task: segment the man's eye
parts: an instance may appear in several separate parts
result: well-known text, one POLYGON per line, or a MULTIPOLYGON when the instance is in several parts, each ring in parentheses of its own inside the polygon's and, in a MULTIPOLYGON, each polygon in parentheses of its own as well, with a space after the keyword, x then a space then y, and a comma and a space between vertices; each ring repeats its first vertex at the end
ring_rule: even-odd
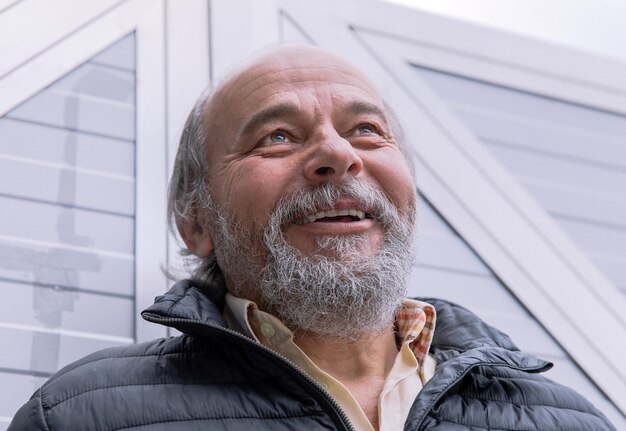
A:
POLYGON ((286 133, 282 131, 275 131, 268 135, 267 138, 270 142, 275 143, 281 143, 288 142, 289 140, 287 133, 286 133))
POLYGON ((378 133, 376 128, 373 125, 369 124, 362 124, 358 126, 357 126, 356 130, 358 134, 366 134, 364 135, 378 133))
POLYGON ((270 133, 262 138, 256 145, 262 147, 268 146, 290 143, 292 142, 291 135, 287 132, 281 130, 277 130, 270 133))

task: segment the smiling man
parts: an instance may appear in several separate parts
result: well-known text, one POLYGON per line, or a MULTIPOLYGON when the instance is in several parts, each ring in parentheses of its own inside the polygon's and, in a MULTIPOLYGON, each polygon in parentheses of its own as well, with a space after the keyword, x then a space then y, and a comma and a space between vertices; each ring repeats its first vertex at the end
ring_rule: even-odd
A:
POLYGON ((177 328, 185 335, 96 353, 62 370, 50 379, 17 414, 9 430, 200 430, 210 429, 283 430, 346 429, 369 430, 613 430, 604 416, 579 395, 540 376, 551 364, 520 352, 508 338, 461 307, 438 300, 404 299, 413 256, 411 248, 416 216, 416 195, 410 168, 392 128, 390 115, 374 85, 348 61, 319 49, 300 45, 274 48, 246 64, 198 100, 187 121, 178 152, 169 192, 169 215, 197 264, 190 280, 179 282, 142 315, 147 320, 177 328))

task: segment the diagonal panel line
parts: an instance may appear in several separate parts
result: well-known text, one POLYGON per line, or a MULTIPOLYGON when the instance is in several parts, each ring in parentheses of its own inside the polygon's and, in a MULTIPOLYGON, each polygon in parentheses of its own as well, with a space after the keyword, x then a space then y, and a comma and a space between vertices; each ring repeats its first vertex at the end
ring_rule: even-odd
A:
POLYGON ((0 9, 0 14, 4 13, 5 12, 18 4, 24 0, 16 0, 12 3, 10 3, 7 5, 2 9, 0 9))
POLYGON ((46 46, 27 59, 0 76, 0 80, 7 76, 11 74, 22 67, 32 61, 44 52, 55 46, 60 44, 67 39, 80 31, 94 22, 98 20, 109 13, 128 0, 121 0, 116 3, 87 21, 73 30, 66 34, 58 40, 46 46))

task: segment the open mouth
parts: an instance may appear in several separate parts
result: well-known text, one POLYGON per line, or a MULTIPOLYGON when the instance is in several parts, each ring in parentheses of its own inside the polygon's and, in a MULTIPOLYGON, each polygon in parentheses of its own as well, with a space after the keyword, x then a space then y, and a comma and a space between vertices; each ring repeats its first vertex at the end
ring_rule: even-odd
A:
POLYGON ((294 220, 295 224, 301 225, 318 222, 354 222, 369 218, 374 218, 371 214, 365 212, 357 209, 348 209, 344 210, 331 210, 321 211, 311 214, 309 214, 301 218, 294 220))

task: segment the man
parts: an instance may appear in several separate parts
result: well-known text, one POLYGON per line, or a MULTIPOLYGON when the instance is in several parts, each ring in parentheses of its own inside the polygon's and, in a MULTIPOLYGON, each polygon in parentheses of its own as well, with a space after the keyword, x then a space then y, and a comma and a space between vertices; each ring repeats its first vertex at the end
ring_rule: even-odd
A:
POLYGON ((349 62, 314 47, 290 46, 273 49, 248 63, 199 100, 186 122, 170 187, 169 214, 197 263, 192 280, 179 282, 142 315, 145 319, 177 328, 186 335, 123 348, 101 351, 63 369, 48 381, 18 413, 8 430, 128 430, 270 429, 275 430, 351 429, 366 430, 431 429, 450 430, 614 430, 604 416, 579 395, 538 375, 551 364, 519 352, 508 338, 459 306, 436 300, 423 301, 403 299, 412 260, 411 246, 416 214, 416 195, 410 168, 397 141, 387 109, 373 84, 349 62))

